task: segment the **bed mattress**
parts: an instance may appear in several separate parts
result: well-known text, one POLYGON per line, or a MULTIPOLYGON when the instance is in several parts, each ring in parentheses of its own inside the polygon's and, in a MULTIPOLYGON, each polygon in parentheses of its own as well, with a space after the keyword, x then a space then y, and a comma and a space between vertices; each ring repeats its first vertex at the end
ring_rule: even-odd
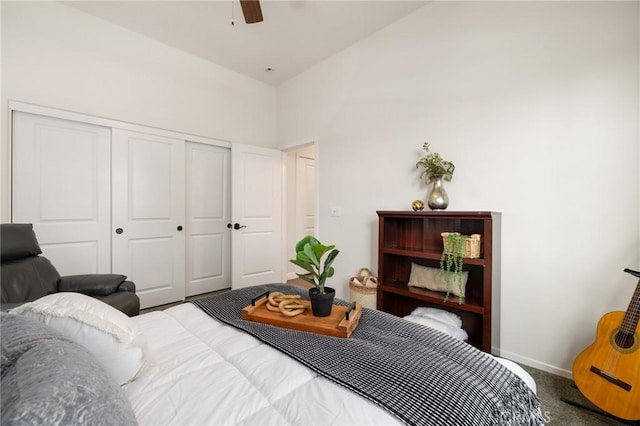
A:
MULTIPOLYGON (((241 331, 216 321, 193 304, 183 304, 169 309, 133 317, 137 331, 146 341, 146 364, 136 380, 122 387, 141 425, 257 424, 300 425, 305 424, 386 425, 399 423, 398 419, 377 405, 318 375, 286 355, 241 331)), ((519 376, 535 391, 535 384, 531 376, 515 363, 502 359, 497 359, 519 376)))

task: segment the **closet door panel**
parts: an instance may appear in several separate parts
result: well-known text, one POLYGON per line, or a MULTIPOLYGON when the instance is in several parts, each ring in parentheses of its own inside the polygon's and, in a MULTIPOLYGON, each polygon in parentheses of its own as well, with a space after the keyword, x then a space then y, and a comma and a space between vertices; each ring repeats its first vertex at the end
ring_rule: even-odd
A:
POLYGON ((232 197, 233 201, 232 210, 233 222, 239 224, 242 228, 233 231, 232 244, 232 285, 233 289, 283 281, 284 260, 283 241, 283 200, 282 196, 283 178, 283 164, 282 153, 277 150, 240 144, 232 144, 232 197))
POLYGON ((136 285, 142 308, 183 300, 185 296, 185 241, 183 228, 185 215, 184 184, 184 141, 175 139, 114 129, 112 140, 112 182, 113 272, 127 275, 136 285))
POLYGON ((230 271, 231 267, 231 231, 226 225, 231 222, 230 217, 231 206, 230 199, 230 149, 197 143, 188 142, 186 151, 187 179, 187 231, 187 282, 186 295, 190 296, 223 289, 231 287, 230 271))
POLYGON ((22 112, 13 111, 12 160, 12 223, 32 223, 44 255, 51 260, 61 275, 93 273, 107 273, 111 271, 110 211, 110 128, 22 112))
POLYGON ((163 221, 170 220, 174 213, 173 208, 175 199, 171 190, 172 176, 173 141, 164 142, 132 137, 129 141, 129 183, 130 187, 128 191, 131 219, 140 222, 163 221))

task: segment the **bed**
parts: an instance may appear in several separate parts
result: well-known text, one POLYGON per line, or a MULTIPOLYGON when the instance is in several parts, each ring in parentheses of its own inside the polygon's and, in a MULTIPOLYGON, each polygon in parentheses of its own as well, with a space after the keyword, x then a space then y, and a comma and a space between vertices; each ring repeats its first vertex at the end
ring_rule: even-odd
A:
MULTIPOLYGON (((349 340, 319 336, 243 321, 232 316, 248 296, 265 290, 295 292, 299 289, 278 284, 229 292, 193 303, 188 303, 126 319, 135 337, 135 345, 143 354, 140 368, 131 380, 121 377, 116 389, 131 408, 135 420, 119 419, 115 424, 134 422, 144 425, 216 425, 220 424, 259 425, 308 425, 315 424, 376 425, 407 424, 439 425, 452 424, 542 424, 534 382, 528 374, 514 363, 485 354, 438 331, 372 310, 364 309, 360 324, 349 340), (412 361, 386 361, 380 365, 389 371, 381 371, 374 361, 381 347, 392 346, 398 354, 397 341, 391 341, 374 326, 373 337, 363 336, 377 318, 394 322, 394 332, 408 342, 420 336, 437 342, 436 350, 443 354, 464 344, 465 358, 423 360, 428 367, 421 372, 412 371, 398 384, 394 364, 412 366, 412 361), (343 344, 355 344, 356 352, 339 355, 343 344), (453 359, 451 370, 444 375, 438 370, 453 359), (397 396, 390 401, 380 396, 381 389, 397 396), (467 377, 466 371, 481 368, 483 374, 467 377), (498 388, 505 382, 507 391, 498 388), (433 383, 423 388, 424 381, 433 383)), ((5 330, 9 331, 3 315, 3 424, 12 416, 19 418, 32 408, 7 409, 6 403, 15 403, 13 398, 5 395, 5 383, 15 384, 21 380, 5 376, 5 330)), ((107 406, 94 417, 105 419, 104 410, 114 411, 107 406)), ((107 359, 110 363, 127 364, 119 360, 107 359)), ((106 351, 102 349, 95 356, 103 356, 106 351)))

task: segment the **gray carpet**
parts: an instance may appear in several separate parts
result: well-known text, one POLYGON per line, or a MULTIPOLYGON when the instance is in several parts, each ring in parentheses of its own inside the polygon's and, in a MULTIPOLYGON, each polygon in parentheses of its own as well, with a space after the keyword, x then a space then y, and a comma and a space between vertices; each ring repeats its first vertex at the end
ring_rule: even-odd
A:
POLYGON ((521 365, 535 380, 537 387, 537 393, 541 402, 541 406, 544 416, 547 425, 570 426, 585 426, 616 425, 618 426, 624 423, 614 420, 571 405, 561 401, 561 397, 593 407, 580 393, 576 388, 572 386, 572 381, 568 379, 523 365, 521 365))

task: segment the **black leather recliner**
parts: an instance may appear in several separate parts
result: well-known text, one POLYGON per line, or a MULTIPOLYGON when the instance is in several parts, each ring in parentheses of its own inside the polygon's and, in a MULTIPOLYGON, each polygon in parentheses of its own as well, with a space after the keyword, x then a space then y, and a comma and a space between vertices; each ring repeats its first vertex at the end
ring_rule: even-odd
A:
POLYGON ((31 224, 0 224, 1 275, 0 300, 2 304, 2 310, 24 303, 32 301, 49 294, 60 292, 76 292, 97 298, 130 316, 138 315, 140 310, 140 303, 139 298, 135 293, 135 283, 126 280, 126 276, 114 274, 93 274, 65 276, 61 277, 55 268, 47 258, 39 256, 42 252, 31 224))

